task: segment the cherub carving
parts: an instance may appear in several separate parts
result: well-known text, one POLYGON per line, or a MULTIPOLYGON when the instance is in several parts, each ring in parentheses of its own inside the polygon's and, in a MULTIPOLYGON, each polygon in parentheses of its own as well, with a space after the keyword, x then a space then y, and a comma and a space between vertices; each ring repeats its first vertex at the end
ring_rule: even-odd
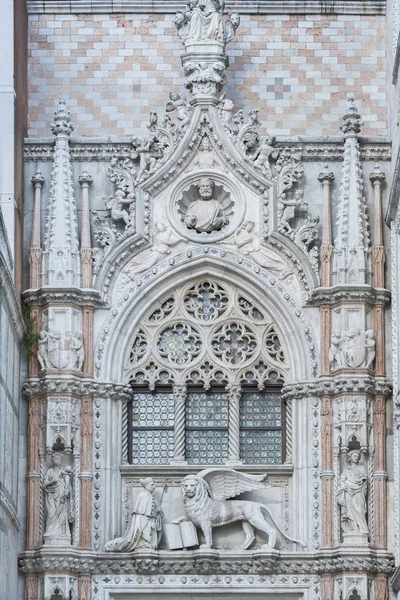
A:
POLYGON ((284 191, 279 198, 278 207, 278 215, 280 212, 280 227, 282 231, 290 234, 294 231, 290 224, 290 221, 295 218, 296 209, 299 209, 303 211, 307 211, 308 205, 304 200, 304 196, 302 191, 297 190, 294 195, 294 199, 288 199, 284 191))
POLYGON ((136 183, 139 183, 144 177, 147 172, 152 170, 155 167, 157 160, 151 153, 151 145, 156 141, 152 138, 146 139, 139 137, 134 137, 132 141, 133 150, 131 153, 131 159, 139 158, 139 169, 136 176, 136 183))
POLYGON ((171 112, 175 110, 177 111, 177 117, 180 122, 180 128, 184 129, 186 125, 190 122, 190 114, 187 103, 178 93, 174 92, 170 92, 169 96, 170 100, 166 106, 166 111, 171 112))
POLYGON ((130 194, 126 195, 124 191, 120 189, 117 189, 114 197, 105 198, 104 200, 106 208, 111 211, 111 217, 114 221, 123 220, 126 225, 129 225, 131 220, 131 213, 123 206, 130 207, 135 200, 135 196, 130 194))
POLYGON ((285 534, 275 521, 268 507, 258 502, 238 500, 226 500, 247 492, 262 489, 266 486, 262 483, 266 475, 252 475, 238 472, 232 469, 222 468, 213 468, 200 471, 195 475, 188 475, 181 481, 181 490, 187 517, 180 517, 173 522, 178 523, 189 520, 202 530, 205 540, 203 547, 212 548, 212 528, 238 521, 240 521, 245 534, 245 539, 241 549, 248 549, 255 539, 254 528, 261 530, 268 535, 268 543, 262 548, 267 549, 273 549, 276 544, 276 529, 288 540, 306 547, 305 543, 294 539, 285 534), (271 519, 277 529, 269 525, 266 520, 266 516, 271 519))
POLYGON ((276 143, 276 137, 270 137, 268 138, 261 138, 258 146, 252 156, 253 166, 261 170, 265 176, 270 178, 273 176, 270 163, 270 159, 275 160, 279 157, 279 150, 275 147, 276 143))

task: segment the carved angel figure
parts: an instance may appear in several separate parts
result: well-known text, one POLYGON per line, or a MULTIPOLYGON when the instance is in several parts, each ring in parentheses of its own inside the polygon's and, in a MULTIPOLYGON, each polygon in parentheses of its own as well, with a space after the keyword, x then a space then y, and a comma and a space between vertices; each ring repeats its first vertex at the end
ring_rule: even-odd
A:
POLYGON ((206 541, 203 547, 212 548, 212 528, 235 522, 240 521, 245 534, 245 539, 241 549, 248 549, 255 539, 254 528, 259 529, 268 534, 268 543, 262 548, 273 549, 276 545, 276 528, 286 539, 305 547, 305 543, 294 539, 286 535, 276 523, 269 509, 261 503, 241 500, 227 501, 227 499, 236 497, 243 493, 265 488, 263 481, 266 475, 253 475, 240 473, 232 469, 222 468, 213 468, 200 471, 195 475, 188 475, 181 481, 181 490, 187 517, 180 517, 173 522, 178 523, 189 520, 202 530, 206 541), (275 529, 265 520, 266 515, 275 525, 275 529))
POLYGON ((293 229, 290 224, 290 221, 295 218, 295 213, 296 209, 307 210, 307 203, 303 201, 304 196, 302 191, 297 190, 294 195, 293 199, 286 198, 286 194, 284 191, 279 198, 278 209, 278 214, 280 214, 280 227, 282 231, 290 234, 293 233, 293 229))
POLYGON ((163 223, 159 222, 155 224, 154 238, 154 242, 152 247, 142 252, 138 257, 131 261, 127 267, 123 272, 128 278, 132 278, 132 275, 142 273, 164 259, 171 251, 170 247, 183 240, 175 234, 170 226, 167 226, 163 223))
POLYGON ((270 178, 273 176, 270 163, 270 159, 275 160, 279 157, 279 150, 275 148, 276 140, 273 136, 269 138, 263 138, 261 139, 258 147, 252 157, 253 162, 253 166, 261 170, 265 176, 270 178))
POLYGON ((130 207, 135 200, 135 196, 130 195, 126 196, 124 190, 117 189, 114 197, 104 199, 105 204, 106 208, 111 211, 111 218, 115 221, 122 219, 127 226, 130 222, 131 218, 130 212, 123 207, 125 206, 130 207))
POLYGON ((252 221, 244 221, 240 228, 235 232, 234 239, 236 247, 244 254, 261 266, 272 272, 281 280, 293 275, 293 272, 288 270, 284 262, 274 253, 260 244, 260 239, 256 237, 254 231, 255 223, 252 221))
POLYGON ((136 176, 136 183, 138 183, 144 178, 145 174, 152 170, 155 167, 157 160, 155 156, 153 156, 151 151, 155 141, 154 138, 151 138, 146 140, 140 137, 135 137, 132 141, 132 145, 134 149, 131 154, 131 159, 139 158, 139 169, 136 176))

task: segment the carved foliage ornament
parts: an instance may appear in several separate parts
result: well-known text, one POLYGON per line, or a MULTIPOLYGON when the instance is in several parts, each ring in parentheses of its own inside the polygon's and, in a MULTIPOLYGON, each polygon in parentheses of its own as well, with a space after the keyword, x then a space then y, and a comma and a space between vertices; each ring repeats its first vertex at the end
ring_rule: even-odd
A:
POLYGON ((212 382, 223 384, 235 381, 258 385, 261 389, 265 383, 281 383, 287 378, 288 365, 280 339, 268 315, 245 294, 227 285, 208 279, 184 287, 152 308, 144 317, 134 336, 125 365, 125 377, 137 384, 147 384, 153 387, 158 383, 199 383, 208 388, 212 382))

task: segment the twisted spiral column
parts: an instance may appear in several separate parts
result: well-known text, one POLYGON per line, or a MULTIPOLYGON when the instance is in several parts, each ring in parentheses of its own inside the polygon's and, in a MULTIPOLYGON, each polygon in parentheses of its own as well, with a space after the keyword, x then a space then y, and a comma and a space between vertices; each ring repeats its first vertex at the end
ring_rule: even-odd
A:
POLYGON ((173 387, 174 401, 174 409, 175 413, 174 417, 174 450, 173 463, 185 463, 185 415, 187 392, 186 385, 176 385, 173 387))
POLYGON ((240 384, 231 384, 227 386, 229 405, 229 463, 240 463, 240 440, 239 436, 240 426, 240 417, 239 406, 241 394, 241 388, 240 384))

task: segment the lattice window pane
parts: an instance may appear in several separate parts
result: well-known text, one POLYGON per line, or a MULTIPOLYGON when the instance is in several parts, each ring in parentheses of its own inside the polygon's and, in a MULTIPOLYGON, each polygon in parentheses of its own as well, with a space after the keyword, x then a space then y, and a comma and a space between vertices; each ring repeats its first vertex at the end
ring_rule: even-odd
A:
POLYGON ((229 417, 227 393, 223 392, 190 392, 187 399, 186 412, 186 458, 189 464, 224 464, 228 458, 228 421, 229 417))
POLYGON ((282 430, 240 430, 240 454, 244 463, 249 464, 263 464, 267 465, 278 464, 282 464, 282 430))
POLYGON ((240 454, 243 461, 248 464, 283 464, 283 444, 281 399, 279 392, 266 392, 252 391, 243 393, 240 403, 240 454))
POLYGON ((132 403, 132 464, 168 464, 173 456, 174 399, 172 392, 155 393, 147 392, 134 393, 132 403))
POLYGON ((240 416, 241 426, 246 427, 281 427, 281 399, 279 393, 267 393, 259 392, 246 392, 242 394, 240 406, 240 416))

